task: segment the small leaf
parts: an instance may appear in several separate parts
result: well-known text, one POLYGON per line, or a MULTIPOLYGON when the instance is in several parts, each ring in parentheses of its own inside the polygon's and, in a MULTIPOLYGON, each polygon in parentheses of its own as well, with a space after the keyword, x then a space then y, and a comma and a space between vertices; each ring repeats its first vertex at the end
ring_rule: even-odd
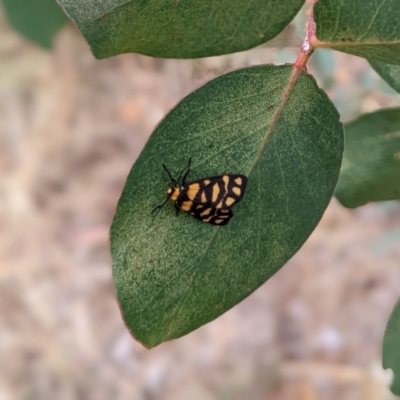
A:
POLYGON ((352 208, 361 206, 369 202, 399 199, 400 195, 400 108, 394 108, 363 115, 354 121, 345 125, 345 148, 339 181, 335 194, 339 201, 346 207, 352 208))
POLYGON ((316 26, 316 35, 319 42, 313 43, 316 47, 327 47, 358 56, 386 63, 400 65, 400 11, 399 0, 353 0, 349 1, 341 0, 318 0, 315 6, 314 15, 316 26))
POLYGON ((382 355, 383 359, 382 364, 384 369, 391 368, 394 373, 394 379, 392 383, 391 390, 395 395, 400 395, 400 300, 396 305, 391 315, 385 331, 383 343, 383 350, 382 355))
POLYGON ((370 62, 373 69, 395 90, 400 94, 400 66, 387 64, 373 61, 370 62))
POLYGON ((249 295, 284 265, 301 246, 315 228, 329 202, 338 178, 343 147, 343 133, 338 113, 324 92, 318 88, 313 78, 302 72, 296 81, 291 80, 292 65, 280 66, 261 66, 234 71, 213 80, 187 97, 171 111, 156 129, 129 174, 111 229, 111 246, 114 265, 114 279, 118 297, 125 322, 135 337, 148 347, 153 347, 164 341, 182 336, 219 316, 249 295), (186 164, 192 156, 192 169, 188 181, 227 173, 247 175, 248 183, 243 200, 233 209, 234 215, 228 225, 219 227, 203 223, 182 212, 176 218, 171 200, 154 219, 151 210, 164 200, 170 183, 161 165, 165 163, 175 176, 186 164))
POLYGON ((55 0, 1 0, 6 14, 10 23, 13 28, 26 38, 39 45, 45 48, 51 48, 53 39, 56 34, 69 20, 55 0))
POLYGON ((178 0, 101 0, 60 0, 67 12, 75 21, 91 47, 96 58, 104 58, 123 53, 133 52, 156 57, 171 58, 196 58, 230 53, 246 50, 266 42, 280 33, 294 17, 303 4, 305 0, 254 0, 250 2, 239 0, 214 0, 200 1, 178 0))

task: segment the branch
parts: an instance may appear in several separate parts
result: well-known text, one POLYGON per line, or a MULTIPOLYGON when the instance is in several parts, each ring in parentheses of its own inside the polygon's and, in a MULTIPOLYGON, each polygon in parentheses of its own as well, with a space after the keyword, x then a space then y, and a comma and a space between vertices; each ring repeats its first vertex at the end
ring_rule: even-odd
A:
POLYGON ((306 65, 315 48, 314 44, 316 39, 315 34, 315 27, 316 29, 314 18, 314 7, 318 0, 312 0, 309 17, 307 25, 307 31, 306 36, 304 40, 300 49, 300 53, 293 67, 297 70, 297 74, 301 72, 301 70, 306 69, 306 65))

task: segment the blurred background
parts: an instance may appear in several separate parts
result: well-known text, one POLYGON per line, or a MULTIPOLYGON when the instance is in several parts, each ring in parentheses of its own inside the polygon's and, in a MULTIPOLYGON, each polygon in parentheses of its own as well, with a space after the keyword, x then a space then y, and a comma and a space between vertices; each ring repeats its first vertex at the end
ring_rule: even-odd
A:
MULTIPOLYGON (((47 52, 24 40, 11 29, 0 10, 0 399, 30 399, 237 400, 394 400, 389 388, 391 373, 381 368, 381 345, 385 326, 391 311, 400 294, 400 202, 371 204, 355 210, 346 209, 333 199, 320 224, 301 250, 273 277, 250 297, 215 321, 184 337, 149 351, 131 338, 121 319, 112 282, 108 232, 127 174, 152 131, 168 111, 196 87, 227 71, 252 64, 294 62, 301 42, 303 21, 299 18, 282 34, 267 46, 228 56, 186 61, 162 60, 128 54, 101 61, 96 61, 72 23, 58 35, 51 52, 47 52)), ((320 49, 311 58, 309 68, 338 108, 344 122, 382 107, 400 106, 400 97, 375 74, 364 59, 320 49)))

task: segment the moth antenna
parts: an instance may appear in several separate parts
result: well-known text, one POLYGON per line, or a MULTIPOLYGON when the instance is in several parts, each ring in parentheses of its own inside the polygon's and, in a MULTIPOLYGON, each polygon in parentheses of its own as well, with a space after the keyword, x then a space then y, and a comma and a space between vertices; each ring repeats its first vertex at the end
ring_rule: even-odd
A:
MULTIPOLYGON (((186 179, 190 171, 191 162, 191 158, 190 156, 186 169, 187 167, 187 170, 184 176, 183 175, 182 184, 184 187, 186 179)), ((178 181, 179 183, 179 180, 178 181)))
POLYGON ((173 177, 172 179, 172 176, 165 164, 162 164, 163 167, 167 173, 170 179, 174 186, 176 186, 177 182, 173 177))

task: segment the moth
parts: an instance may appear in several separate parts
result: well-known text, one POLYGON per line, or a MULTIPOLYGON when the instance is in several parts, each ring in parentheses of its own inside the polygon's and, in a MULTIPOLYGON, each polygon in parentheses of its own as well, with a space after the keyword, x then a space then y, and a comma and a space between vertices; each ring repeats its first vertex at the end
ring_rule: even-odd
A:
POLYGON ((152 212, 159 212, 170 199, 175 203, 176 216, 181 209, 202 222, 221 226, 226 225, 233 216, 232 207, 239 202, 243 198, 247 184, 247 177, 239 174, 226 174, 197 180, 190 183, 185 183, 190 171, 191 161, 191 157, 186 167, 180 172, 178 179, 174 179, 166 166, 162 164, 171 181, 171 186, 167 191, 168 196, 164 202, 156 207, 152 212))

